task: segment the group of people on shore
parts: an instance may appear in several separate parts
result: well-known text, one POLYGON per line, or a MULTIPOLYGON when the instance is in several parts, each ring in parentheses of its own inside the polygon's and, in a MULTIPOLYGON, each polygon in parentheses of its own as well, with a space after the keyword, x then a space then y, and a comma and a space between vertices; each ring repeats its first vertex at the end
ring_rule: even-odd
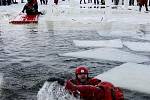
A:
POLYGON ((148 3, 147 5, 148 1, 149 0, 137 0, 137 4, 139 5, 139 10, 141 13, 142 6, 145 6, 145 10, 148 11, 149 11, 148 8, 148 3))
POLYGON ((104 5, 105 4, 105 0, 100 0, 102 1, 97 0, 91 1, 93 0, 88 0, 88 2, 85 1, 87 0, 80 0, 80 4, 82 4, 83 1, 85 3, 83 4, 90 3, 94 3, 96 5, 100 5, 98 4, 104 5))
POLYGON ((41 6, 42 4, 47 5, 48 1, 49 0, 40 0, 41 6))
POLYGON ((3 5, 3 6, 10 5, 18 2, 11 0, 0 0, 0 6, 3 5))
MULTIPOLYGON (((105 5, 105 0, 100 0, 102 1, 96 0, 87 0, 89 1, 84 0, 80 0, 80 4, 93 3, 93 1, 95 5, 100 5, 98 4, 105 5)), ((141 13, 142 6, 145 6, 146 11, 150 11, 148 9, 148 0, 137 0, 137 5, 139 6, 139 10, 141 13)), ((115 5, 118 5, 119 4, 119 0, 112 0, 112 3, 113 1, 115 5)), ((130 0, 129 3, 129 5, 133 5, 133 1, 135 0, 130 0), (131 3, 131 1, 132 1, 132 2, 131 3)))
MULTIPOLYGON (((27 2, 22 11, 23 13, 26 12, 27 14, 27 15, 42 14, 41 12, 38 12, 38 5, 37 0, 27 0, 27 2)), ((145 6, 146 11, 150 11, 148 9, 147 2, 148 4, 148 0, 137 0, 137 4, 139 5, 139 10, 141 13, 142 6, 145 6)), ((4 6, 5 5, 7 4, 10 5, 11 4, 11 0, 0 0, 0 6, 2 2, 4 6)), ((99 3, 104 4, 105 4, 105 0, 101 0, 101 2, 98 1, 100 0, 94 0, 94 4, 101 4, 99 3)), ((40 0, 41 4, 47 4, 48 2, 48 0, 40 0)), ((58 3, 58 0, 54 0, 54 2, 57 6, 58 3)), ((92 3, 92 0, 88 0, 88 3, 92 3)), ((80 0, 80 3, 81 5, 83 0, 80 0)), ((84 5, 85 3, 86 5, 86 1, 84 0, 84 5)))

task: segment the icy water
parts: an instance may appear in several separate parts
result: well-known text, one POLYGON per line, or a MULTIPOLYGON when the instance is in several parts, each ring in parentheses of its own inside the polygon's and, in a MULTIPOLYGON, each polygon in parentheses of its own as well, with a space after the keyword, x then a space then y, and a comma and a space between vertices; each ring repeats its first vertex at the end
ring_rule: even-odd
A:
MULTIPOLYGON (((2 73, 3 79, 1 83, 1 87, 0 100, 36 100, 37 93, 43 85, 46 80, 52 81, 58 81, 62 83, 67 79, 73 75, 74 68, 79 65, 85 65, 89 66, 91 71, 90 75, 93 76, 97 75, 116 66, 123 64, 119 62, 102 61, 100 60, 88 59, 75 58, 67 57, 62 57, 58 55, 64 53, 72 51, 85 50, 92 49, 90 48, 79 48, 74 45, 72 40, 99 40, 104 38, 98 35, 97 31, 93 30, 57 30, 53 30, 52 26, 47 26, 50 24, 41 24, 15 25, 8 25, 5 23, 0 26, 1 31, 0 32, 0 73, 2 73)), ((124 90, 125 96, 125 100, 150 100, 150 96, 147 94, 139 93, 134 91, 124 90)))

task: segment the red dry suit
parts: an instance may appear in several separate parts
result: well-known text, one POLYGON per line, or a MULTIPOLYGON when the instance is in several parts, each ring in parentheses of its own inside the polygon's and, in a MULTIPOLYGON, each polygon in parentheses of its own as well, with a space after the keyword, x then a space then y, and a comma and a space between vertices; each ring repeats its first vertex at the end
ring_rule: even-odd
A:
POLYGON ((76 80, 74 80, 72 79, 67 81, 66 84, 65 88, 72 94, 76 97, 78 95, 79 95, 81 99, 86 100, 124 100, 122 91, 118 88, 113 86, 111 83, 107 82, 101 82, 100 80, 93 78, 92 79, 88 79, 87 82, 88 83, 83 84, 76 80))
POLYGON ((79 82, 78 80, 74 80, 72 79, 67 81, 66 83, 66 87, 65 87, 69 92, 75 96, 78 95, 80 95, 80 99, 81 98, 85 100, 104 100, 100 98, 103 98, 104 94, 103 89, 96 87, 94 86, 97 85, 101 82, 101 81, 97 79, 93 78, 90 79, 90 77, 85 84, 84 82, 84 84, 79 82))
POLYGON ((99 87, 103 88, 104 92, 104 100, 124 100, 123 92, 122 91, 119 87, 115 87, 112 83, 108 82, 100 82, 102 83, 98 84, 98 88, 99 87))

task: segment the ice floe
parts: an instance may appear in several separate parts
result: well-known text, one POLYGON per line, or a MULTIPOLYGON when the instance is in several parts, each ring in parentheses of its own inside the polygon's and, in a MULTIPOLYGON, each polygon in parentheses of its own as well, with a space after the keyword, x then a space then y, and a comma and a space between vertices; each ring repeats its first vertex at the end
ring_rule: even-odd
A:
POLYGON ((81 40, 76 40, 72 41, 74 42, 76 46, 83 47, 108 47, 121 48, 123 47, 122 43, 120 39, 115 39, 111 40, 101 40, 95 41, 81 40))
POLYGON ((125 63, 125 64, 118 66, 112 69, 97 76, 96 77, 96 78, 106 81, 112 82, 114 85, 124 88, 137 91, 141 92, 150 93, 150 82, 149 78, 150 74, 150 65, 145 65, 133 63, 125 63))
POLYGON ((127 41, 122 43, 130 49, 136 51, 141 51, 150 52, 150 42, 131 42, 127 41))
POLYGON ((129 62, 140 63, 149 61, 150 59, 146 56, 139 55, 128 52, 121 50, 113 48, 100 48, 96 49, 89 50, 83 51, 73 52, 61 54, 59 55, 64 56, 68 56, 82 58, 91 58, 105 60, 116 61, 125 62, 129 62))

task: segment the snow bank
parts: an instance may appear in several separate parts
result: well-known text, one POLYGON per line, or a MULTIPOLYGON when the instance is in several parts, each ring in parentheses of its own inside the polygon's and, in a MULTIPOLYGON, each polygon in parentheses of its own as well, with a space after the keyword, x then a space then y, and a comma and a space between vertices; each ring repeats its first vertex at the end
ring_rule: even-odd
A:
POLYGON ((74 42, 76 46, 83 47, 108 47, 121 48, 123 47, 122 43, 120 39, 115 39, 111 40, 101 40, 95 41, 81 40, 76 40, 72 41, 74 42))
POLYGON ((149 78, 150 74, 150 65, 146 65, 131 63, 127 63, 122 65, 121 65, 114 68, 97 76, 96 77, 96 78, 106 81, 112 82, 114 85, 124 88, 137 91, 141 92, 150 93, 150 82, 149 78))
POLYGON ((138 63, 150 61, 150 59, 148 57, 140 55, 138 55, 128 52, 123 51, 118 49, 108 48, 100 48, 96 49, 90 50, 75 52, 61 54, 61 56, 69 56, 83 58, 89 58, 100 59, 113 61, 128 62, 133 62, 138 63))

